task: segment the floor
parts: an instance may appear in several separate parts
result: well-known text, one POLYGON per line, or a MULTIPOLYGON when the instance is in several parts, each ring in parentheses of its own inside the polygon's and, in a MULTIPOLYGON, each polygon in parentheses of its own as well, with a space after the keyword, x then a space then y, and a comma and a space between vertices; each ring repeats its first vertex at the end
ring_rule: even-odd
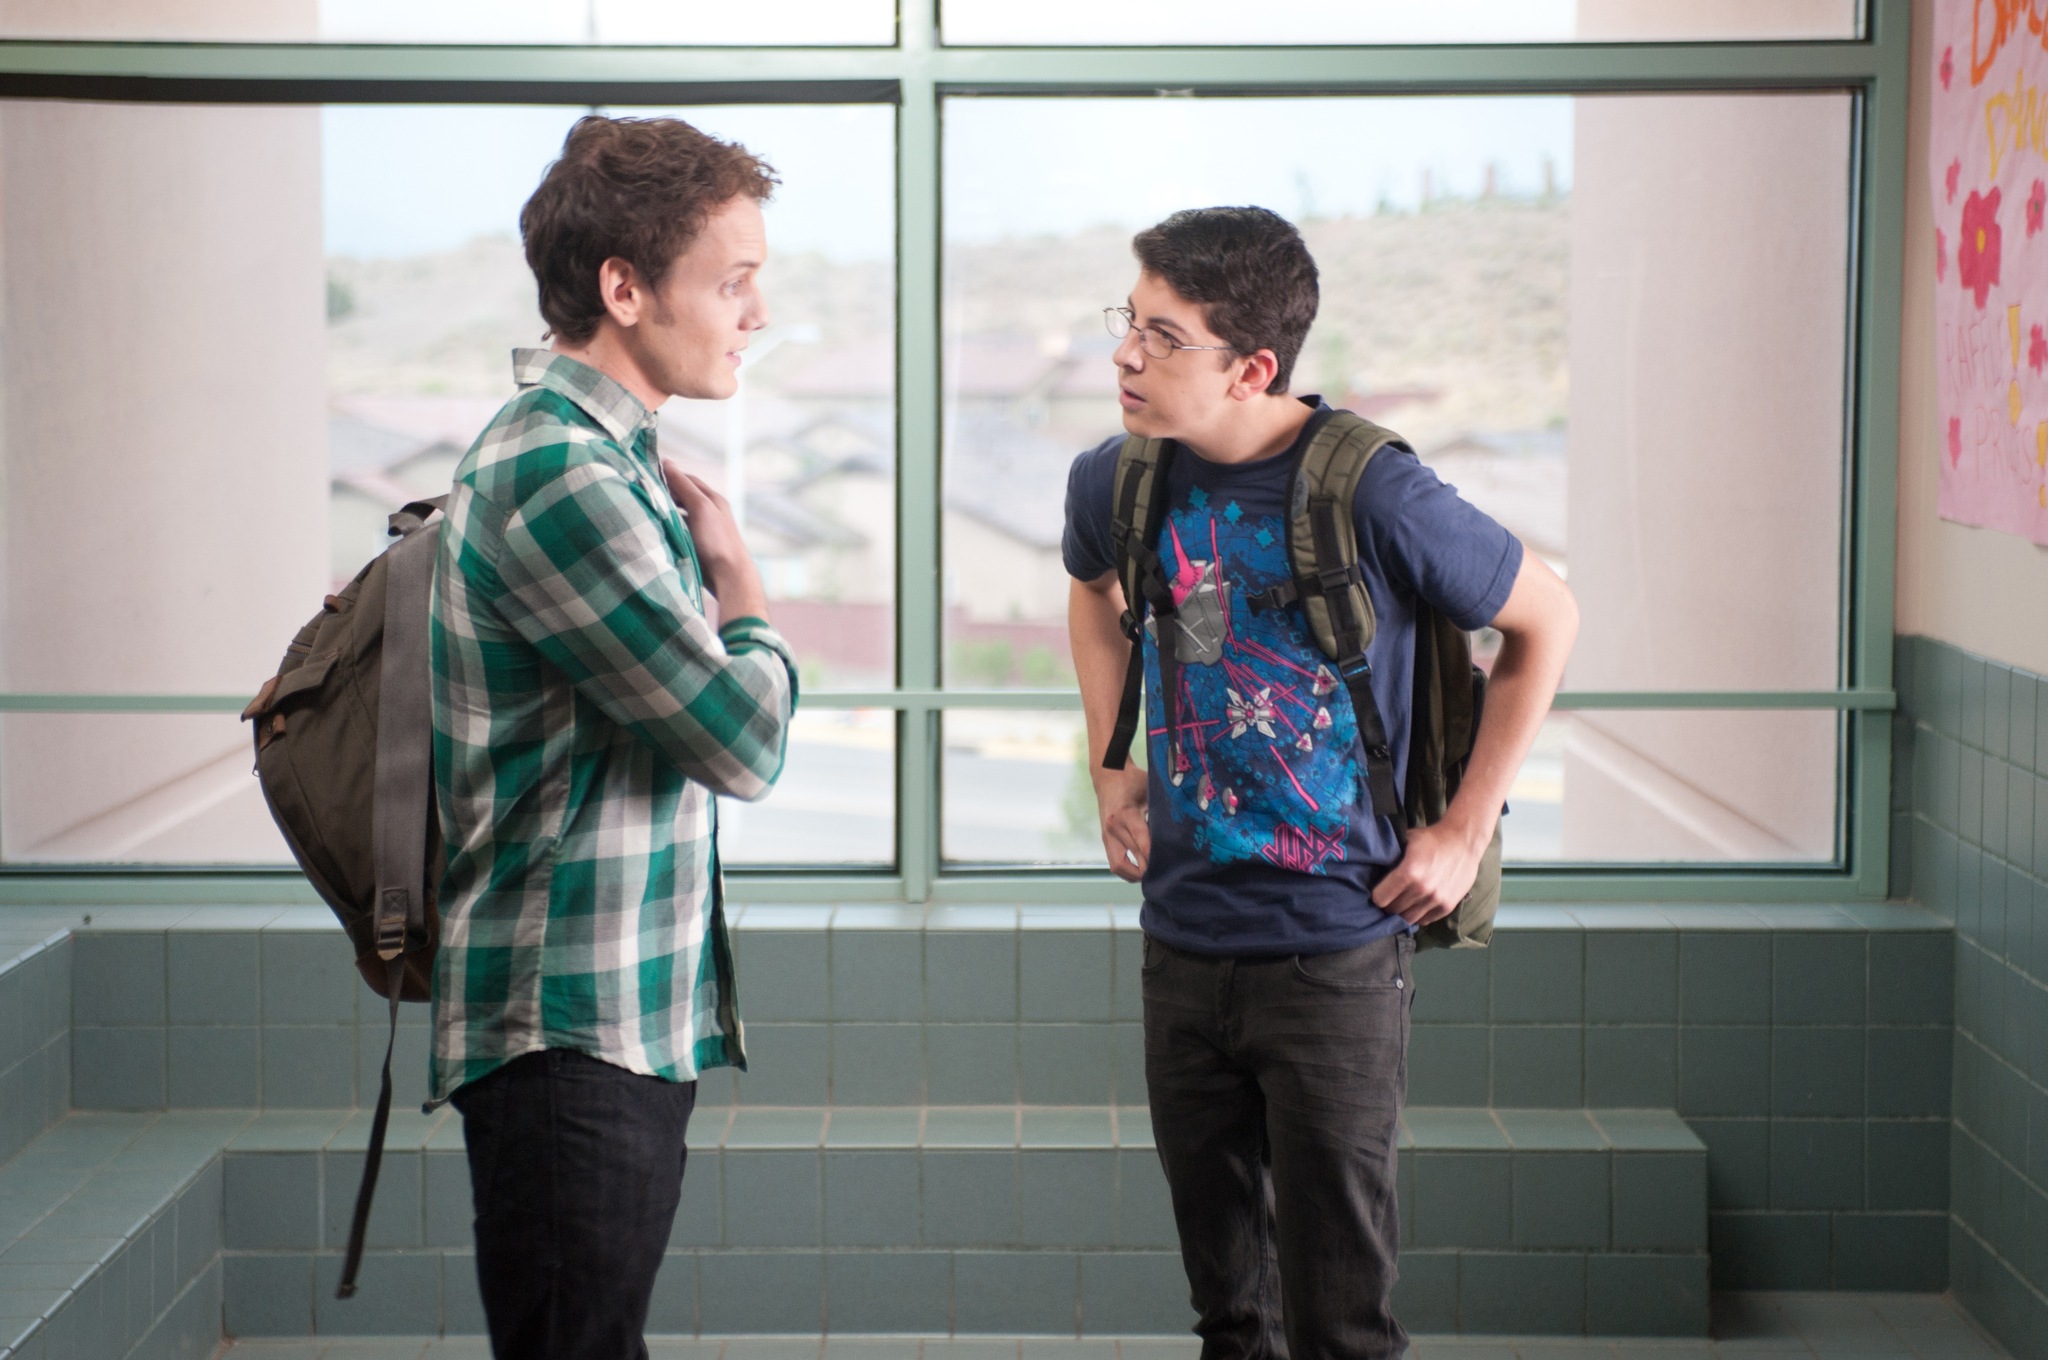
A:
MULTIPOLYGON (((1715 1296, 1712 1341, 1544 1338, 1417 1337, 1410 1360, 2001 1360, 2005 1355, 1944 1296, 1756 1293, 1715 1296)), ((1192 1339, 1069 1340, 1042 1338, 931 1339, 866 1337, 862 1338, 761 1338, 649 1340, 650 1360, 1193 1360, 1198 1350, 1192 1339)), ((479 1339, 433 1341, 384 1338, 244 1341, 223 1348, 222 1360, 488 1360, 488 1347, 479 1339)))

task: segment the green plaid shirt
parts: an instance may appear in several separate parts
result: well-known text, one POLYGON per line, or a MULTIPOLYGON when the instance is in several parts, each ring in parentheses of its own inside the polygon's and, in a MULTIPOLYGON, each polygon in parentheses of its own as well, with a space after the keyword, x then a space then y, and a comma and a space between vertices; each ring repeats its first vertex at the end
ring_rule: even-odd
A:
POLYGON ((484 430, 456 470, 434 576, 432 631, 435 776, 448 859, 439 901, 443 927, 434 983, 433 1103, 524 1052, 572 1048, 634 1072, 685 1082, 712 1066, 745 1066, 717 859, 715 794, 757 799, 779 776, 795 694, 794 664, 784 641, 759 618, 733 619, 714 633, 702 613, 702 577, 690 536, 659 471, 652 414, 619 384, 583 363, 544 350, 514 351, 518 393, 484 430))

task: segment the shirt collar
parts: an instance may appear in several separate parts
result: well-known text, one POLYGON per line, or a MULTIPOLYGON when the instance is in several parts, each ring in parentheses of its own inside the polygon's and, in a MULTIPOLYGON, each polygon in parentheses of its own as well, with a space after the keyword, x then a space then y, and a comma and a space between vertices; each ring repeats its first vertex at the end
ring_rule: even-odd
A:
POLYGON ((565 396, 600 425, 619 445, 631 449, 638 432, 653 425, 655 417, 644 404, 621 384, 590 365, 554 351, 534 348, 516 348, 513 352, 514 381, 522 388, 541 386, 565 396))

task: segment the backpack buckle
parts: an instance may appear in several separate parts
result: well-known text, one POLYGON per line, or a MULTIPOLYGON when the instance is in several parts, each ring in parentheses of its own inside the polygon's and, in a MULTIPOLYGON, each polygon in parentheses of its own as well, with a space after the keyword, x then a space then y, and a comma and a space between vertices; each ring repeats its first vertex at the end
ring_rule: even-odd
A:
POLYGON ((1315 579, 1321 593, 1327 596, 1337 594, 1362 581, 1362 574, 1357 564, 1353 563, 1344 566, 1324 568, 1316 573, 1315 579))
POLYGON ((1369 681, 1372 673, 1369 661, 1365 656, 1361 655, 1349 660, 1339 660, 1338 665, 1339 674, 1347 681, 1362 678, 1369 681))
POLYGON ((389 888, 384 891, 376 922, 375 946, 379 957, 388 961, 404 953, 407 932, 410 893, 404 888, 389 888))

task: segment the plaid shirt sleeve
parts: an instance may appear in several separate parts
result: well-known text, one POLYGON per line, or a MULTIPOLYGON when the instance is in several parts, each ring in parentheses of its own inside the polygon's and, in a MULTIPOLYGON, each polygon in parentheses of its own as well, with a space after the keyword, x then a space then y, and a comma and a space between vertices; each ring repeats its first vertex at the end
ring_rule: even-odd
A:
POLYGON ((660 522, 636 484, 605 462, 575 462, 531 493, 505 520, 497 569, 502 617, 572 681, 578 692, 685 775, 722 795, 753 801, 768 793, 780 772, 796 695, 793 660, 785 642, 759 619, 735 619, 720 638, 690 597, 660 522))

